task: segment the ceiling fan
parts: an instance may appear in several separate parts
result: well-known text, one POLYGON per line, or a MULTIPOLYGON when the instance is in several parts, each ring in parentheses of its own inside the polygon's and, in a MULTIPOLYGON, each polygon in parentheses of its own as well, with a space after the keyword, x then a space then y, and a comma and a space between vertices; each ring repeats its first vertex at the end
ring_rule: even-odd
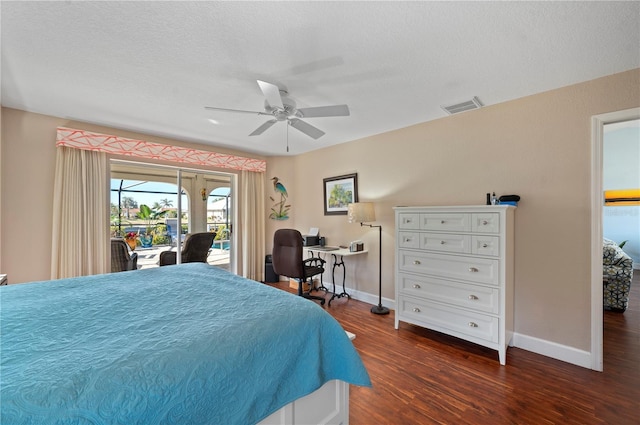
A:
POLYGON ((265 97, 264 107, 264 111, 251 111, 205 106, 205 109, 254 114, 272 116, 273 118, 265 122, 248 136, 255 136, 261 134, 279 121, 286 121, 293 127, 312 138, 317 139, 326 133, 302 120, 301 118, 348 116, 350 115, 349 109, 347 105, 339 105, 315 107, 303 108, 297 108, 294 100, 288 97, 288 92, 279 88, 277 85, 263 81, 257 80, 258 85, 265 97))

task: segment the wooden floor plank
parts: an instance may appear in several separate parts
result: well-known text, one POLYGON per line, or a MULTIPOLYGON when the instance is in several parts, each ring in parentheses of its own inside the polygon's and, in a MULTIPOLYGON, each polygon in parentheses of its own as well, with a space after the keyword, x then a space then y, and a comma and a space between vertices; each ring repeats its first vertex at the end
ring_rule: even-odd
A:
MULTIPOLYGON (((350 425, 399 424, 595 424, 640 425, 640 271, 633 280, 629 307, 625 313, 604 312, 604 372, 597 372, 516 348, 508 348, 506 366, 500 366, 497 352, 456 338, 402 323, 399 330, 394 330, 394 312, 383 317, 371 313, 369 304, 344 298, 333 301, 331 307, 324 306, 347 330, 356 334, 354 342, 371 377, 373 388, 350 387, 350 425)), ((287 283, 281 282, 273 286, 292 292, 287 283)))

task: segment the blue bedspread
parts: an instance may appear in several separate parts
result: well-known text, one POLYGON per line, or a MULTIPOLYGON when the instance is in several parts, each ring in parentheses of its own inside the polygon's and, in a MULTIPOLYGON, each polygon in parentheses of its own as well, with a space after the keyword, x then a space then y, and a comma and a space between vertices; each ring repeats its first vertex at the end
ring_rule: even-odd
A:
POLYGON ((371 386, 369 377, 354 347, 337 321, 315 303, 277 289, 236 276, 212 266, 198 263, 103 275, 0 287, 1 368, 0 387, 1 394, 0 423, 5 424, 249 424, 257 422, 288 403, 317 389, 329 380, 338 379, 361 386, 371 386))

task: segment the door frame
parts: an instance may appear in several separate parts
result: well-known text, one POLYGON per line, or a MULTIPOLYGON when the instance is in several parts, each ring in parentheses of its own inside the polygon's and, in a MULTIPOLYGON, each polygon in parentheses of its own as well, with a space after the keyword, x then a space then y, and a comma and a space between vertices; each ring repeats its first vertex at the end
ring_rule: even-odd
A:
MULTIPOLYGON (((237 179, 235 174, 213 173, 218 175, 223 174, 229 178, 228 186, 230 191, 230 203, 228 207, 227 214, 230 226, 228 229, 229 245, 229 271, 237 275, 237 249, 236 224, 238 219, 237 212, 237 179), (231 214, 228 213, 230 209, 231 214)), ((220 186, 214 186, 213 181, 205 179, 205 189, 207 193, 207 197, 215 188, 222 187, 220 186)))
POLYGON ((603 187, 603 161, 604 125, 609 124, 640 119, 640 108, 629 109, 592 116, 591 167, 591 292, 591 369, 603 372, 603 300, 602 277, 603 269, 602 265, 603 211, 604 200, 603 187))
MULTIPOLYGON (((233 215, 231 221, 233 227, 238 222, 237 207, 237 194, 238 190, 237 179, 237 175, 233 173, 209 170, 204 168, 197 168, 139 161, 134 161, 115 158, 111 158, 109 162, 110 164, 110 179, 112 171, 112 164, 117 164, 125 167, 130 166, 136 170, 131 172, 138 175, 136 177, 144 176, 139 169, 170 171, 172 174, 160 175, 155 175, 151 173, 145 176, 159 179, 157 181, 174 184, 186 193, 190 211, 195 212, 195 205, 200 195, 199 188, 194 185, 195 180, 190 177, 184 177, 183 173, 195 174, 205 176, 223 176, 229 180, 229 186, 231 190, 231 206, 233 215), (185 181, 190 182, 185 186, 185 181)), ((229 258, 229 271, 234 274, 237 274, 237 252, 238 242, 235 230, 231 235, 229 258)), ((181 202, 181 198, 178 194, 178 204, 177 206, 179 213, 182 207, 181 202)), ((192 226, 192 217, 189 222, 189 231, 193 231, 192 226)), ((179 243, 176 249, 179 257, 181 247, 179 243)))

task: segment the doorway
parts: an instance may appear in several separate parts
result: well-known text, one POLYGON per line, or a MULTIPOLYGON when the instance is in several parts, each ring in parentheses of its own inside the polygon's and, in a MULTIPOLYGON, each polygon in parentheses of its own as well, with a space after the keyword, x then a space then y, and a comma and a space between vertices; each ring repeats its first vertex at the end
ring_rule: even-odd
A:
POLYGON ((111 219, 110 228, 112 236, 126 236, 131 233, 138 259, 138 268, 157 267, 159 255, 162 250, 174 250, 179 252, 186 233, 207 232, 217 232, 216 238, 207 259, 208 263, 227 270, 236 274, 236 258, 233 225, 235 206, 235 174, 114 160, 111 163, 111 219), (224 199, 224 207, 211 210, 220 199, 224 199))
POLYGON ((631 109, 593 116, 592 121, 591 174, 591 310, 591 369, 599 371, 603 371, 603 312, 602 271, 603 209, 604 202, 603 185, 603 161, 604 129, 605 125, 640 119, 640 108, 631 109))

